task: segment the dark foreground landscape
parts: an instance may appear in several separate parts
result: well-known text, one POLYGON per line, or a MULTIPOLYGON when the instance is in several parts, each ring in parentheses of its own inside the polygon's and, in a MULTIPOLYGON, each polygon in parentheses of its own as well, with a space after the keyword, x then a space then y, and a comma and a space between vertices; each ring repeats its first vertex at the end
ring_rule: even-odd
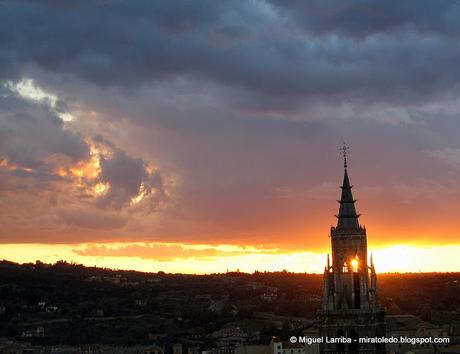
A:
MULTIPOLYGON (((152 346, 166 352, 171 351, 174 345, 180 344, 191 352, 220 348, 220 353, 229 352, 236 346, 269 343, 272 336, 286 340, 289 336, 315 332, 315 315, 321 304, 322 274, 297 274, 286 272, 248 274, 231 271, 225 274, 195 275, 115 271, 60 262, 52 265, 40 263, 20 265, 3 260, 0 264, 0 335, 3 345, 27 345, 31 348, 60 346, 80 348, 78 352, 98 352, 95 348, 112 347, 152 346)), ((424 274, 379 274, 380 297, 389 317, 389 326, 400 326, 392 330, 414 330, 420 332, 420 328, 436 328, 457 341, 460 333, 460 273, 428 273, 424 274)))

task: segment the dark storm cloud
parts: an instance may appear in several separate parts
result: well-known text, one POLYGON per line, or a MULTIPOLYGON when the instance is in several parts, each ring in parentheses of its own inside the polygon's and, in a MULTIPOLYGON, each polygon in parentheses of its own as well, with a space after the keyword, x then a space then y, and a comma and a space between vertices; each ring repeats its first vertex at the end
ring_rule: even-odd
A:
POLYGON ((58 215, 64 223, 70 226, 81 228, 101 230, 111 230, 123 227, 127 222, 127 217, 118 213, 109 213, 96 209, 90 209, 86 206, 83 208, 68 208, 59 210, 58 215))
POLYGON ((74 163, 89 158, 89 146, 79 134, 65 129, 63 122, 49 106, 44 103, 31 103, 4 88, 0 92, 0 156, 7 159, 9 163, 25 168, 42 168, 41 172, 45 172, 45 160, 51 156, 56 155, 64 156, 74 163))
POLYGON ((268 0, 287 15, 295 19, 298 24, 308 32, 317 35, 335 34, 356 37, 362 37, 379 33, 389 33, 410 30, 426 35, 435 35, 458 36, 460 29, 458 18, 460 14, 460 4, 456 1, 439 1, 425 0, 414 2, 408 1, 352 0, 346 2, 338 0, 312 1, 293 0, 289 1, 275 0, 268 0))
POLYGON ((3 3, 0 15, 0 37, 2 44, 0 51, 0 76, 7 77, 22 74, 24 64, 33 64, 52 72, 74 75, 99 85, 112 85, 127 88, 180 76, 191 76, 227 85, 243 87, 270 97, 284 95, 286 100, 302 100, 313 98, 322 100, 345 99, 353 95, 377 101, 392 101, 415 100, 455 88, 460 77, 460 70, 456 64, 460 55, 460 47, 456 45, 460 31, 458 23, 459 8, 455 2, 421 1, 416 6, 411 2, 353 1, 300 2, 229 1, 225 2, 157 1, 74 2, 70 3, 20 1, 3 3))
POLYGON ((110 183, 110 190, 104 197, 99 200, 99 204, 110 206, 118 209, 130 203, 131 198, 139 195, 142 182, 147 178, 148 174, 145 168, 144 162, 142 159, 130 157, 125 153, 121 151, 116 151, 113 157, 109 159, 101 158, 101 170, 100 181, 110 183))
POLYGON ((147 163, 143 159, 130 156, 125 152, 119 149, 115 149, 112 156, 108 158, 101 157, 100 164, 101 171, 98 178, 101 182, 110 184, 110 190, 104 195, 98 199, 97 204, 104 207, 109 207, 115 209, 119 209, 129 206, 132 199, 133 198, 142 194, 148 196, 155 192, 155 197, 150 198, 149 210, 154 209, 165 197, 165 192, 163 178, 158 171, 149 172, 147 168, 147 163))

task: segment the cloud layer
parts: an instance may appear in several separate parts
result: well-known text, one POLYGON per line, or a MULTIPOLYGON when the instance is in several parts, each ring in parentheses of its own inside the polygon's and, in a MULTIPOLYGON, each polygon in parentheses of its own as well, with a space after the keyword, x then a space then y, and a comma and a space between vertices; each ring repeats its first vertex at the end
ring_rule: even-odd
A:
POLYGON ((244 1, 221 2, 205 1, 195 4, 185 1, 174 2, 160 1, 153 3, 147 1, 103 3, 66 3, 21 1, 3 4, 1 18, 2 47, 0 57, 1 68, 0 77, 20 77, 25 65, 34 65, 47 71, 74 76, 101 86, 135 87, 178 77, 187 76, 242 88, 267 96, 285 95, 286 99, 325 99, 326 95, 343 98, 348 97, 378 101, 414 99, 420 96, 432 96, 436 90, 447 90, 456 87, 459 74, 456 63, 459 53, 456 43, 459 34, 458 17, 460 10, 454 2, 440 4, 433 1, 423 1, 416 5, 405 2, 390 4, 373 1, 352 1, 345 3, 335 0, 322 2, 244 1))
POLYGON ((291 249, 325 247, 328 227, 333 223, 341 171, 337 147, 345 140, 352 146, 351 173, 365 224, 374 225, 375 242, 439 242, 439 234, 451 243, 457 236, 454 223, 444 221, 458 218, 456 180, 460 171, 458 160, 460 123, 458 117, 460 38, 460 7, 454 2, 421 1, 417 2, 343 1, 191 1, 39 2, 26 1, 0 2, 0 220, 5 227, 0 241, 43 242, 135 240, 163 242, 265 244, 291 249))

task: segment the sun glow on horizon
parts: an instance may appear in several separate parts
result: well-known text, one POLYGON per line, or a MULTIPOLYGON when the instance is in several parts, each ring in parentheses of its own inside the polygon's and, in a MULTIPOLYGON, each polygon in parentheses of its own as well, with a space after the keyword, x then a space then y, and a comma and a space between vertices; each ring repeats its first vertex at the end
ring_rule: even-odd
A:
MULTIPOLYGON (((222 245, 191 245, 176 243, 147 243, 143 242, 131 243, 92 243, 71 245, 27 244, 0 244, 0 251, 4 258, 10 261, 21 263, 34 262, 38 260, 48 263, 54 263, 60 260, 64 260, 90 266, 151 272, 164 271, 174 273, 186 273, 207 274, 239 269, 244 272, 265 271, 280 271, 284 270, 301 273, 322 273, 325 265, 326 254, 319 252, 287 252, 275 249, 260 249, 250 246, 222 245)), ((457 256, 460 251, 460 244, 444 246, 420 247, 400 245, 371 249, 377 273, 398 272, 451 272, 460 271, 460 263, 457 256)), ((352 267, 358 266, 358 260, 352 260, 352 267)))

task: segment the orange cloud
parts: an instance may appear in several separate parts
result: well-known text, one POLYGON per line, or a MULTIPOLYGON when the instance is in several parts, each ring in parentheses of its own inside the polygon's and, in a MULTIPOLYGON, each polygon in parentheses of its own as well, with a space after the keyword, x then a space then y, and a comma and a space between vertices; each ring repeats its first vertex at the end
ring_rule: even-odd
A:
POLYGON ((220 246, 202 245, 171 244, 167 243, 144 243, 142 244, 112 245, 113 246, 90 244, 81 249, 73 249, 74 253, 81 256, 104 257, 136 257, 144 259, 153 259, 159 261, 168 261, 188 259, 192 258, 201 259, 211 259, 217 257, 222 257, 235 256, 249 254, 272 254, 277 252, 277 250, 264 249, 260 249, 252 247, 221 245, 220 246))

